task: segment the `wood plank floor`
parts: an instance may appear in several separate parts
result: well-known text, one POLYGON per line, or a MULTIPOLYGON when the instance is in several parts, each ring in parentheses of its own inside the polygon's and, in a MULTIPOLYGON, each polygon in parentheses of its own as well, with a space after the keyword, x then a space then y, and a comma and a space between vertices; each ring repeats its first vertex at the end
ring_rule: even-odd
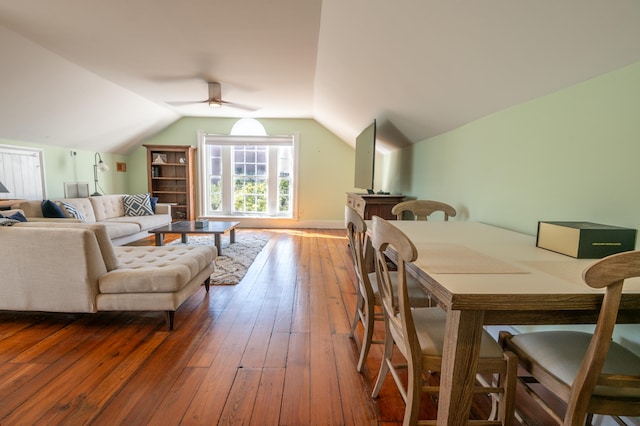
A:
MULTIPOLYGON (((401 425, 404 405, 392 379, 388 378, 376 401, 369 396, 381 356, 381 347, 374 344, 363 375, 356 372, 357 350, 354 341, 347 336, 356 298, 354 277, 349 258, 344 230, 270 230, 272 238, 259 255, 240 284, 233 286, 213 286, 208 294, 201 288, 175 314, 175 331, 167 332, 163 312, 128 312, 85 314, 68 314, 0 312, 0 425, 66 424, 126 425, 401 425)), ((435 417, 434 406, 425 400, 424 411, 435 417)), ((153 245, 150 238, 140 241, 138 245, 153 245)), ((480 400, 476 407, 480 413, 486 408, 480 400)))

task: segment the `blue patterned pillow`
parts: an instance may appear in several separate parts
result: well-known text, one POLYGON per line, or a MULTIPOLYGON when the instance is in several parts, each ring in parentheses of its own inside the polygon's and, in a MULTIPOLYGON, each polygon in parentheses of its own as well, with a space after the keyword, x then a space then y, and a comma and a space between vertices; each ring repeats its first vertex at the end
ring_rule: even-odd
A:
POLYGON ((0 226, 11 226, 16 223, 20 223, 20 221, 18 220, 11 219, 6 217, 0 216, 0 226))
POLYGON ((143 194, 129 195, 125 195, 123 200, 124 204, 124 210, 126 216, 138 216, 153 215, 154 213, 151 206, 150 197, 150 193, 145 193, 143 194))
MULTIPOLYGON (((15 213, 9 216, 5 216, 4 218, 5 218, 18 221, 19 222, 27 222, 27 220, 25 216, 20 212, 15 212, 15 213)), ((0 214, 0 218, 2 218, 1 212, 0 214)))
POLYGON ((67 211, 70 216, 81 221, 86 223, 87 221, 86 217, 74 206, 72 204, 62 201, 61 200, 62 207, 67 211))

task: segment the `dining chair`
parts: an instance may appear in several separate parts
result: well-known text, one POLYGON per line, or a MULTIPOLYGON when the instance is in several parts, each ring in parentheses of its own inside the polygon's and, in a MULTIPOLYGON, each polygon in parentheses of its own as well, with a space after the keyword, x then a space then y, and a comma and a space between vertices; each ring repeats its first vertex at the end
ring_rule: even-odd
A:
POLYGON ((404 201, 397 204, 392 208, 391 213, 397 217, 397 220, 403 220, 404 216, 404 212, 408 212, 412 213, 414 220, 427 220, 428 216, 435 212, 444 212, 444 221, 448 221, 449 217, 456 217, 456 210, 451 206, 443 202, 428 200, 410 200, 408 201, 404 201))
MULTIPOLYGON (((406 264, 417 259, 417 251, 413 243, 404 233, 387 221, 374 216, 371 235, 373 248, 376 256, 375 265, 380 291, 385 321, 385 334, 384 353, 372 396, 377 397, 387 374, 390 372, 406 404, 403 425, 416 425, 418 420, 421 398, 424 393, 437 395, 439 387, 427 385, 422 376, 441 371, 447 312, 438 307, 416 308, 409 303, 406 264), (397 258, 397 286, 392 285, 391 276, 385 260, 385 251, 391 248, 395 251, 397 258), (406 360, 406 364, 396 364, 393 358, 395 346, 406 360), (406 368, 408 380, 403 379, 400 371, 406 368)), ((481 380, 474 391, 491 394, 494 401, 499 400, 497 419, 476 421, 485 425, 490 424, 510 425, 513 421, 517 367, 517 359, 512 353, 503 351, 499 344, 484 330, 481 340, 480 356, 477 372, 469 372, 477 378, 489 376, 490 380, 481 380)))
POLYGON ((620 305, 623 286, 626 279, 640 276, 640 250, 617 254, 601 259, 586 269, 583 274, 584 281, 590 288, 606 288, 594 333, 572 331, 545 331, 514 334, 504 331, 500 333, 500 342, 505 350, 513 351, 518 357, 520 364, 531 376, 520 378, 530 394, 558 423, 566 425, 583 425, 590 422, 593 414, 617 416, 640 416, 640 356, 611 340, 620 305), (539 383, 563 400, 567 405, 564 417, 557 415, 531 387, 530 383, 539 383))
MULTIPOLYGON (((360 353, 356 371, 361 372, 372 344, 383 344, 382 340, 373 340, 374 328, 375 321, 383 321, 384 317, 381 308, 381 301, 375 272, 369 272, 369 265, 373 265, 372 253, 367 235, 367 225, 357 211, 349 206, 345 206, 345 220, 351 257, 357 281, 358 292, 355 311, 349 336, 355 340, 355 333, 358 323, 362 323, 363 329, 363 337, 360 347, 360 353)), ((430 306, 431 300, 429 296, 414 279, 408 283, 411 303, 417 306, 430 306)), ((397 272, 391 272, 392 279, 395 284, 397 272)))

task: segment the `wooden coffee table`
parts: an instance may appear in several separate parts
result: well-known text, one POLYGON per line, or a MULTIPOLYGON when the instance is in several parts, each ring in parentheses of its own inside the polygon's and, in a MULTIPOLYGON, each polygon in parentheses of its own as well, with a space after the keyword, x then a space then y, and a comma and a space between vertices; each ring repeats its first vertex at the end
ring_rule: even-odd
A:
POLYGON ((221 235, 229 231, 230 243, 235 243, 235 228, 241 222, 217 221, 210 221, 203 227, 196 227, 194 221, 178 221, 165 226, 149 230, 149 232, 155 234, 155 242, 156 246, 160 246, 164 245, 164 234, 180 234, 182 243, 187 243, 187 234, 213 234, 216 248, 219 256, 221 253, 221 235))

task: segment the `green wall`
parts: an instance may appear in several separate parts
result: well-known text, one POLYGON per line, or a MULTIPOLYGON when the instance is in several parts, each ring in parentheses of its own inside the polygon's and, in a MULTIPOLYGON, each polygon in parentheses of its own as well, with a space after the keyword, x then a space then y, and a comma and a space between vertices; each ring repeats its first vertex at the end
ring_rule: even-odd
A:
MULTIPOLYGON (((451 204, 459 211, 456 220, 479 221, 535 235, 538 220, 583 220, 640 229, 640 168, 638 164, 640 158, 640 62, 580 84, 485 117, 448 133, 386 155, 384 159, 384 186, 413 197, 441 200, 451 204)), ((640 339, 636 325, 617 325, 614 339, 640 354, 640 339)), ((520 331, 567 328, 592 330, 593 326, 517 326, 520 331)))
MULTIPOLYGON (((342 224, 344 215, 345 193, 353 190, 354 149, 312 119, 259 119, 269 135, 282 135, 299 134, 299 173, 298 206, 299 220, 335 221, 342 224)), ((156 135, 144 141, 143 144, 162 145, 187 145, 198 146, 197 136, 199 131, 216 134, 229 134, 237 119, 223 118, 183 118, 156 135)), ((141 146, 130 154, 128 167, 129 173, 129 187, 131 192, 147 192, 146 165, 146 149, 141 146)))
POLYGON ((453 205, 459 212, 457 220, 481 221, 535 235, 538 220, 583 220, 640 229, 640 192, 637 188, 640 177, 640 121, 637 114, 640 109, 640 62, 577 85, 488 116, 449 132, 387 155, 384 160, 384 186, 413 197, 441 200, 453 205))
MULTIPOLYGON (((95 152, 77 149, 73 149, 56 146, 36 144, 6 139, 0 139, 0 145, 18 146, 42 149, 44 154, 44 158, 47 198, 64 198, 64 182, 86 182, 90 184, 90 193, 94 193, 94 178, 93 167, 95 159, 95 152), (71 156, 71 151, 76 152, 75 156, 71 156)), ((127 162, 127 156, 104 153, 100 153, 104 162, 109 166, 110 170, 99 174, 98 178, 100 187, 99 192, 112 194, 121 193, 127 193, 129 184, 126 172, 116 172, 116 162, 127 162)))

